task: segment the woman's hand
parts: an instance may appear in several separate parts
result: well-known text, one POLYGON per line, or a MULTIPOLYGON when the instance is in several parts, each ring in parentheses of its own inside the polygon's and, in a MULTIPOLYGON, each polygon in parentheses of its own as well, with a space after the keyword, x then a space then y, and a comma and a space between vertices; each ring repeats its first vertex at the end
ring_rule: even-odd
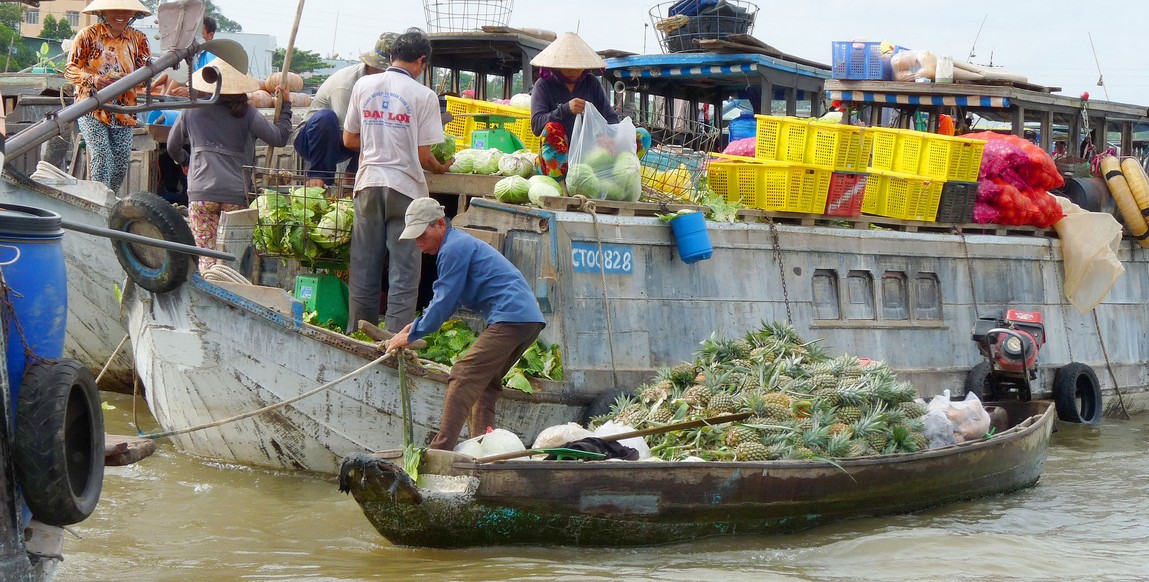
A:
POLYGON ((105 75, 98 74, 93 77, 93 84, 97 90, 101 90, 113 83, 117 80, 105 75))
POLYGON ((569 101, 567 105, 570 110, 573 114, 580 114, 584 111, 586 103, 585 99, 578 98, 574 98, 569 101))

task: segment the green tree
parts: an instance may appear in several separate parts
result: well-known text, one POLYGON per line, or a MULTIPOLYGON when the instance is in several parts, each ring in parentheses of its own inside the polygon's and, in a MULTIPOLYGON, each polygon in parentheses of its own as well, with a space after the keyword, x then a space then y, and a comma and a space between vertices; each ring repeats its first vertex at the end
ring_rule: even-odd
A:
POLYGON ((12 71, 18 71, 36 64, 39 56, 25 46, 20 35, 4 24, 0 24, 0 51, 4 51, 0 57, 0 61, 3 65, 5 72, 12 71))
POLYGON ((57 21, 56 31, 57 36, 53 37, 61 40, 72 37, 76 32, 71 27, 66 18, 62 18, 57 21))
MULTIPOLYGON (((204 0, 205 10, 205 15, 215 19, 218 26, 217 31, 235 33, 242 32, 242 27, 239 23, 232 20, 223 15, 212 0, 204 0)), ((158 6, 162 0, 142 0, 145 5, 155 14, 158 6)))
POLYGON ((39 36, 42 38, 48 38, 52 39, 61 38, 57 36, 57 20, 53 14, 47 14, 42 21, 42 29, 39 36))
POLYGON ((0 3, 0 24, 6 27, 11 31, 18 31, 23 20, 25 8, 24 4, 14 3, 0 3))
MULTIPOLYGON (((291 71, 298 73, 308 72, 328 67, 328 65, 321 57, 318 53, 310 51, 293 48, 291 64, 291 71)), ((273 54, 272 65, 278 69, 282 69, 284 59, 286 52, 286 48, 277 48, 273 54)))

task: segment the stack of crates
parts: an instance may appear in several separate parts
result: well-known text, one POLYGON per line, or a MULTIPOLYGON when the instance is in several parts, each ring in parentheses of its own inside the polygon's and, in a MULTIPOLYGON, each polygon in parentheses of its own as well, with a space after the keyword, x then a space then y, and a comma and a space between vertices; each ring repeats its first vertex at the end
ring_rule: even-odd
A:
POLYGON ((446 99, 448 112, 456 117, 444 127, 444 133, 454 136, 460 149, 471 147, 471 133, 477 129, 486 129, 486 124, 477 121, 472 117, 461 114, 496 114, 520 117, 518 121, 503 126, 520 138, 527 149, 538 153, 541 139, 534 135, 531 128, 530 111, 492 102, 456 97, 447 95, 446 99))
POLYGON ((807 118, 756 115, 756 157, 752 159, 725 156, 709 165, 709 182, 712 189, 730 201, 739 201, 747 206, 764 210, 816 214, 822 214, 826 211, 832 183, 841 182, 837 174, 856 174, 864 171, 869 159, 871 144, 867 131, 855 126, 820 122, 807 118))
POLYGON ((972 217, 973 201, 976 196, 978 172, 985 145, 985 141, 946 136, 904 129, 870 128, 873 147, 862 213, 919 221, 969 222, 972 217))

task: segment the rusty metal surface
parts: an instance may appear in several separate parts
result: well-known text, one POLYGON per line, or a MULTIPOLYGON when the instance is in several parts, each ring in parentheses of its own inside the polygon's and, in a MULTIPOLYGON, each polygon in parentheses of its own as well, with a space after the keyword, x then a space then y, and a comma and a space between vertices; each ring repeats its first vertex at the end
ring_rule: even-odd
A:
POLYGON ((515 544, 610 546, 649 545, 684 541, 712 535, 786 533, 844 519, 913 512, 954 501, 1013 491, 1036 484, 1044 465, 1055 418, 1051 402, 1001 403, 1018 425, 992 438, 919 453, 839 460, 836 466, 816 461, 680 463, 605 463, 528 461, 477 466, 453 457, 429 456, 420 469, 421 475, 436 474, 456 479, 470 477, 479 480, 473 493, 440 493, 424 488, 422 505, 399 503, 369 478, 352 483, 351 492, 377 530, 395 544, 438 547, 515 544))

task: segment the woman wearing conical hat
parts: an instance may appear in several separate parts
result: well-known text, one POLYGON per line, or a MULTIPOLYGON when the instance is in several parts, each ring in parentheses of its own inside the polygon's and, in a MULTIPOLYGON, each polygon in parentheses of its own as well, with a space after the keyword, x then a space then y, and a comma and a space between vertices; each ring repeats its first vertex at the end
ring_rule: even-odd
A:
MULTIPOLYGON (((100 22, 87 27, 78 33, 70 51, 65 76, 76 87, 75 100, 79 102, 146 64, 151 55, 146 35, 131 27, 133 20, 151 15, 151 11, 137 0, 93 0, 82 12, 99 16, 100 22)), ((135 118, 129 115, 109 113, 101 108, 76 121, 89 154, 89 166, 92 178, 105 184, 114 191, 118 191, 126 175, 131 153, 132 129, 136 124, 135 118)), ((132 106, 136 104, 135 90, 125 92, 111 102, 117 105, 132 106)))
MULTIPOLYGON (((536 172, 562 181, 566 176, 569 144, 575 118, 589 104, 593 105, 610 124, 617 124, 620 119, 609 103, 609 97, 597 75, 606 67, 605 61, 575 33, 568 32, 558 38, 531 60, 532 65, 540 68, 540 77, 532 89, 531 125, 533 133, 541 137, 540 154, 536 161, 536 172)), ((650 142, 649 133, 639 129, 639 151, 644 153, 650 142)))
MULTIPOLYGON (((191 89, 208 97, 214 92, 215 84, 205 81, 205 71, 213 68, 219 71, 221 84, 219 101, 214 105, 186 110, 180 114, 169 134, 166 148, 172 159, 183 167, 188 176, 189 218, 197 246, 214 249, 219 218, 222 212, 246 208, 247 185, 242 167, 254 165, 256 138, 277 147, 286 145, 291 132, 291 105, 285 98, 279 119, 273 124, 248 103, 248 93, 259 88, 259 82, 216 57, 192 75, 191 89)), ((199 265, 202 272, 216 263, 215 259, 201 256, 199 265)))

